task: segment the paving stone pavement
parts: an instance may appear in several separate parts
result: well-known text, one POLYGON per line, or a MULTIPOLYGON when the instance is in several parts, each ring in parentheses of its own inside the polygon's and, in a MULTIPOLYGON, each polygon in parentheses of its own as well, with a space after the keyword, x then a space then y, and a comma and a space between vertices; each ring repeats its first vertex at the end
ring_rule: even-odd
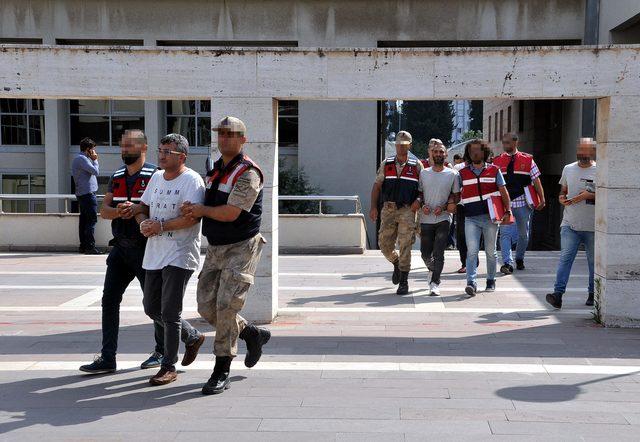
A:
MULTIPOLYGON (((136 368, 153 348, 152 326, 142 311, 140 287, 132 283, 122 303, 118 373, 91 377, 76 371, 79 365, 90 361, 100 345, 100 300, 106 257, 47 253, 0 253, 0 440, 30 440, 275 441, 573 440, 640 440, 640 330, 603 328, 593 320, 592 309, 585 306, 587 277, 586 261, 582 252, 577 259, 562 310, 554 311, 543 300, 552 285, 559 252, 528 252, 525 270, 510 276, 498 275, 496 293, 481 293, 471 299, 464 295, 465 276, 454 272, 460 266, 456 251, 447 251, 441 297, 428 296, 428 270, 414 251, 409 296, 398 297, 390 280, 390 266, 377 251, 355 256, 280 256, 279 316, 269 326, 273 336, 259 365, 249 370, 242 365, 245 348, 240 343, 240 356, 232 367, 232 388, 220 396, 201 396, 200 389, 213 367, 212 330, 195 312, 195 277, 189 282, 183 315, 208 336, 197 362, 181 371, 178 381, 165 387, 150 387, 146 380, 154 373, 136 368)), ((480 276, 486 269, 481 255, 480 276)))

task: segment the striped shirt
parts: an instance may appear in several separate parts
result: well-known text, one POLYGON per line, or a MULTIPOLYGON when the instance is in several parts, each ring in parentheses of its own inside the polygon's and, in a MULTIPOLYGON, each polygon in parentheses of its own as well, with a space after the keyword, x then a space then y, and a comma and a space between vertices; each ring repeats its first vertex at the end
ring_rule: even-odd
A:
MULTIPOLYGON (((511 207, 515 208, 526 207, 527 203, 525 194, 524 194, 516 198, 511 201, 511 207)), ((535 162, 532 159, 532 165, 530 173, 531 179, 532 182, 541 176, 541 174, 535 162)))

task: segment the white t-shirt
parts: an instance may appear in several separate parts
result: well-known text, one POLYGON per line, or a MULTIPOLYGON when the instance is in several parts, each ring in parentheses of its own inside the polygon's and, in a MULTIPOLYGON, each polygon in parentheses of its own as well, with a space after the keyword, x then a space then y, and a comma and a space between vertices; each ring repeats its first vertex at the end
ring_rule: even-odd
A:
MULTIPOLYGON (((171 180, 165 180, 163 171, 156 172, 151 178, 141 199, 143 203, 149 207, 150 214, 149 219, 165 222, 181 216, 180 207, 184 201, 200 204, 204 202, 205 187, 202 177, 188 167, 182 174, 171 180)), ((193 226, 185 229, 163 232, 159 235, 148 238, 142 267, 147 270, 159 270, 169 265, 195 271, 199 267, 200 251, 200 222, 193 226)))
MULTIPOLYGON (((589 168, 583 168, 578 165, 577 161, 564 167, 559 184, 566 186, 568 191, 567 198, 570 199, 576 196, 584 190, 595 192, 596 167, 595 161, 589 168)), ((595 200, 587 200, 564 207, 563 217, 561 226, 567 226, 576 231, 584 231, 593 232, 595 229, 595 200)))

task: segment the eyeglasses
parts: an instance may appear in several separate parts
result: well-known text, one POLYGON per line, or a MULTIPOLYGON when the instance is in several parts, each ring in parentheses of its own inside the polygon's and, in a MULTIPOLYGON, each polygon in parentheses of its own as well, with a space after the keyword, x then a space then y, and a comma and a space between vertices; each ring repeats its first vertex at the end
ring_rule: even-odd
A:
POLYGON ((159 155, 167 156, 171 154, 175 154, 180 155, 178 154, 183 154, 183 152, 176 151, 165 149, 158 149, 157 151, 159 155))

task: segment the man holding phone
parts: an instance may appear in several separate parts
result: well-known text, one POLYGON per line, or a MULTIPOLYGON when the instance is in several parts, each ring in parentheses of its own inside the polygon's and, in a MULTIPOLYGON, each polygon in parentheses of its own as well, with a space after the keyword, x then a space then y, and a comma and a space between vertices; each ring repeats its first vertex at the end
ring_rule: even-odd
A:
POLYGON ((98 188, 97 176, 99 175, 99 170, 98 155, 95 149, 96 144, 91 138, 85 138, 80 141, 80 151, 74 159, 72 163, 72 172, 75 184, 75 192, 79 205, 80 214, 79 223, 79 237, 80 243, 79 252, 85 254, 94 255, 103 254, 95 246, 94 232, 97 221, 97 203, 96 192, 98 188))

